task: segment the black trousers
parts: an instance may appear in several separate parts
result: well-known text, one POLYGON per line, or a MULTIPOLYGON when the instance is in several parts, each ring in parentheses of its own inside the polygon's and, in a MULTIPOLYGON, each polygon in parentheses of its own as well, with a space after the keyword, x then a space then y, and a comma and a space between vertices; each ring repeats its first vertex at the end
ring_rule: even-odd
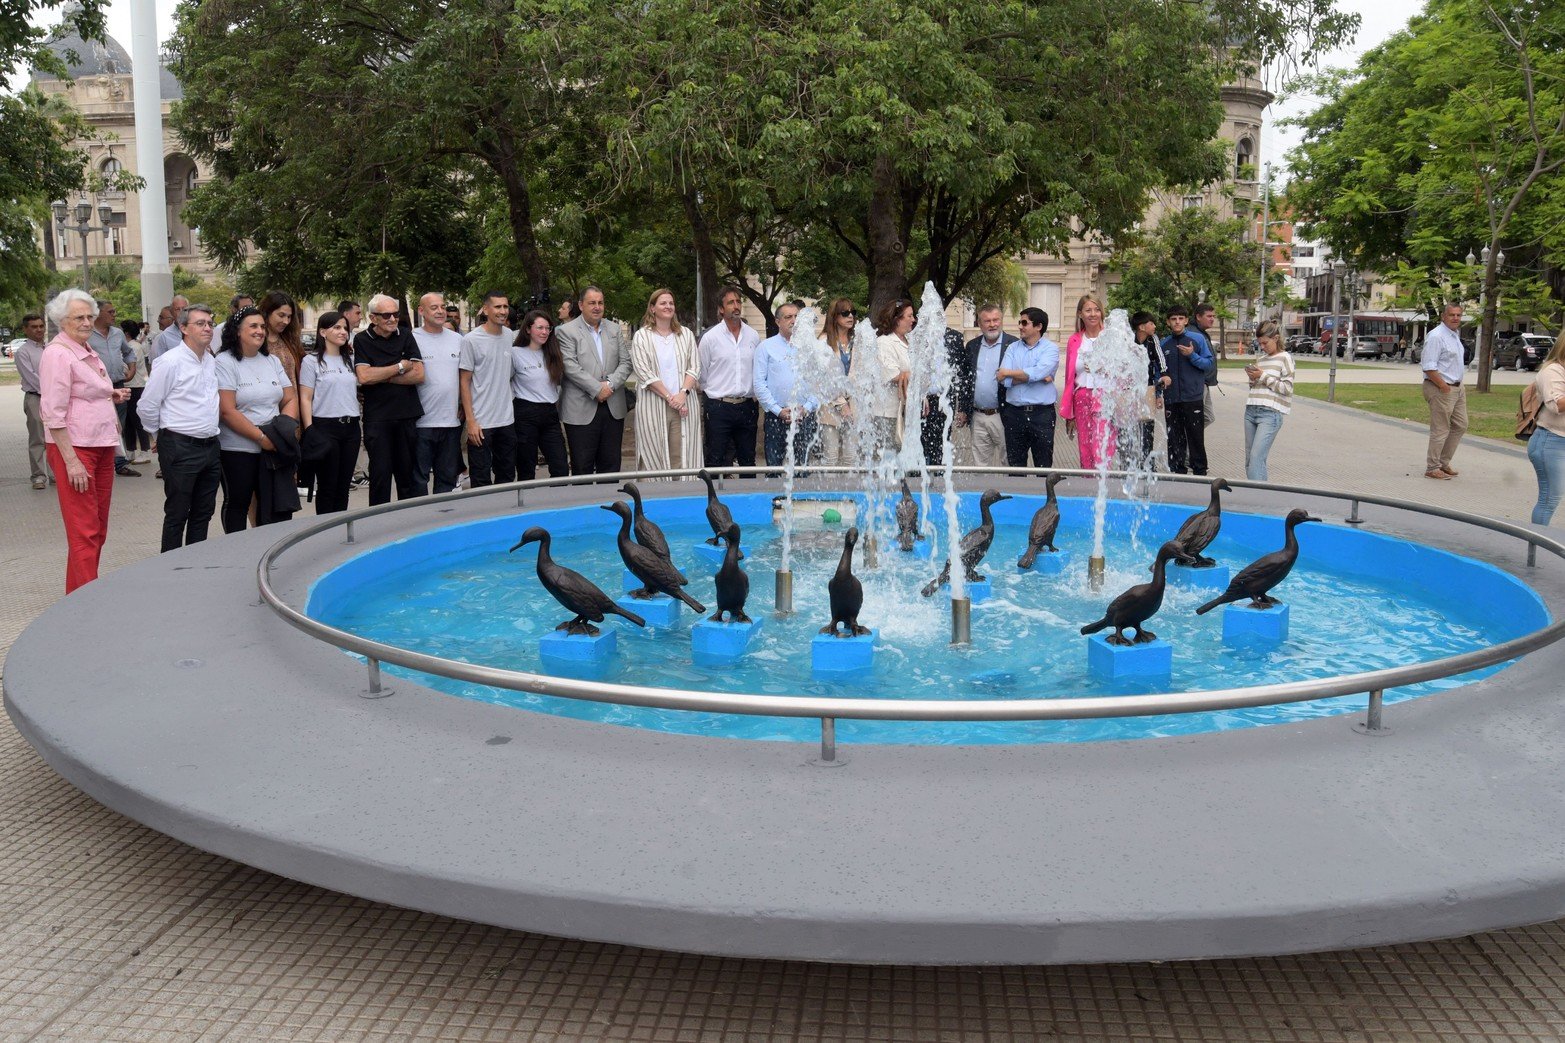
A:
POLYGON ((221 485, 224 495, 221 520, 224 533, 241 532, 247 527, 249 507, 253 499, 256 504, 256 525, 260 526, 291 519, 293 511, 277 511, 274 506, 272 473, 265 467, 261 453, 249 453, 223 449, 220 454, 221 472, 221 485))
POLYGON ((317 485, 315 507, 317 515, 345 511, 348 506, 349 493, 361 443, 360 423, 358 417, 327 418, 314 417, 314 423, 331 439, 331 447, 326 456, 314 462, 317 485))
POLYGON ((1030 452, 1033 467, 1048 468, 1053 466, 1056 407, 1052 405, 1015 405, 1008 403, 999 408, 1005 437, 1007 465, 1014 467, 1027 467, 1030 452))
POLYGON ((943 464, 943 438, 948 420, 947 414, 939 409, 939 396, 925 396, 928 412, 922 416, 920 436, 925 462, 930 465, 943 464))
POLYGON ((416 419, 409 418, 396 420, 367 420, 363 422, 363 438, 368 457, 369 501, 371 506, 390 502, 394 479, 398 500, 410 499, 427 494, 427 489, 421 489, 415 478, 417 443, 416 419))
POLYGON ((217 493, 221 483, 220 451, 216 435, 200 439, 161 429, 156 437, 159 467, 163 475, 165 498, 161 550, 165 552, 204 541, 207 537, 210 520, 215 512, 217 493))
POLYGON ((1187 402, 1165 402, 1165 415, 1168 437, 1169 468, 1172 473, 1179 474, 1187 473, 1203 476, 1207 474, 1208 462, 1204 442, 1204 404, 1202 398, 1187 402))
POLYGON ((146 451, 150 444, 149 436, 143 427, 136 408, 144 391, 144 387, 132 387, 123 422, 123 443, 127 452, 146 451))
MULTIPOLYGON (((787 448, 789 424, 778 416, 769 413, 764 416, 764 430, 763 437, 766 462, 769 466, 777 466, 784 463, 787 448)), ((801 466, 806 464, 808 451, 817 436, 817 420, 815 414, 806 414, 798 420, 793 446, 794 464, 801 466)))
POLYGON ((620 471, 625 420, 613 417, 606 404, 598 403, 595 417, 586 424, 565 424, 565 437, 569 450, 569 462, 572 475, 610 473, 620 471))
POLYGON ((500 427, 482 429, 482 442, 478 446, 468 442, 466 447, 471 488, 478 488, 494 484, 503 484, 515 481, 516 451, 516 434, 514 424, 500 427))
POLYGON ((562 477, 569 474, 566 446, 556 405, 515 398, 513 404, 515 419, 515 475, 521 480, 526 481, 535 479, 539 452, 543 454, 550 477, 562 477))
POLYGON ((720 467, 736 463, 740 466, 754 466, 759 414, 758 404, 753 400, 732 403, 702 395, 705 431, 703 457, 707 467, 720 467))

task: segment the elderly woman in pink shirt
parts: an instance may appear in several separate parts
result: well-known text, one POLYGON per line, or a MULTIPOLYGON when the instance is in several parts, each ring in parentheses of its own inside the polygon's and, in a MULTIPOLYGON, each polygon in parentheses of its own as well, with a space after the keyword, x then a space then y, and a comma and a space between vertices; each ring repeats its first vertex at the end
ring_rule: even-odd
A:
POLYGON ((120 436, 114 404, 130 397, 130 389, 115 389, 99 356, 87 342, 98 310, 93 297, 79 289, 67 289, 48 304, 47 315, 61 332, 46 346, 40 360, 40 416, 44 427, 47 458, 55 477, 68 546, 66 594, 97 578, 101 550, 106 540, 114 476, 114 457, 120 436))

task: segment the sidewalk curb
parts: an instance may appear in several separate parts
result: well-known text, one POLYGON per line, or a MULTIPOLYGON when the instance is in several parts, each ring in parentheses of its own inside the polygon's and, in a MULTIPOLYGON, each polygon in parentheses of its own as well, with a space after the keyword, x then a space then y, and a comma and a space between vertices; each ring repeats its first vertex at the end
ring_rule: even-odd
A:
MULTIPOLYGON (((1352 417, 1427 435, 1428 425, 1424 423, 1389 417, 1346 405, 1310 398, 1295 397, 1295 405, 1304 402, 1352 417)), ((1467 434, 1463 439, 1462 446, 1481 449, 1501 455, 1523 459, 1527 457, 1526 450, 1497 439, 1467 434)))

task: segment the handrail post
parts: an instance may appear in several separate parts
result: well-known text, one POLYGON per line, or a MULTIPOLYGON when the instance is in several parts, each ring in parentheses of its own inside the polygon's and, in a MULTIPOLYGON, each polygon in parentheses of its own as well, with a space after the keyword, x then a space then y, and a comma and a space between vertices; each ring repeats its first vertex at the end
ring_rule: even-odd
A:
POLYGON ((1530 568, 1536 568, 1537 543, 1529 541, 1528 545, 1527 560, 1527 566, 1530 568))
POLYGON ((835 730, 835 719, 830 717, 820 717, 821 730, 820 749, 820 756, 810 762, 813 766, 830 767, 839 767, 846 764, 846 760, 837 757, 835 730))
POLYGON ((1383 726, 1383 690, 1379 689, 1369 691, 1366 719, 1354 725, 1354 730, 1366 735, 1378 737, 1389 735, 1392 730, 1383 726))
POLYGON ((346 543, 351 545, 355 543, 354 528, 354 520, 350 518, 346 520, 345 524, 346 528, 346 543))
POLYGON ((379 660, 373 657, 367 657, 368 678, 369 684, 367 692, 361 693, 363 698, 372 699, 381 699, 393 694, 392 690, 383 688, 379 660))
POLYGON ((1350 514, 1345 520, 1346 524, 1357 525, 1364 523, 1359 514, 1360 502, 1357 498, 1351 499, 1351 509, 1350 514))

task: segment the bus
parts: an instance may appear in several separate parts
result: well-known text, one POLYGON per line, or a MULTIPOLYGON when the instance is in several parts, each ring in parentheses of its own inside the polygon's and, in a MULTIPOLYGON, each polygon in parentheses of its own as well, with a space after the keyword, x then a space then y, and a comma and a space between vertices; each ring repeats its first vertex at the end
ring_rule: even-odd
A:
MULTIPOLYGON (((1345 345, 1341 332, 1336 333, 1335 343, 1338 356, 1377 358, 1388 357, 1401 351, 1404 321, 1392 315, 1358 314, 1352 316, 1353 330, 1345 345)), ((1349 319, 1348 314, 1310 313, 1302 316, 1305 335, 1312 337, 1315 353, 1325 355, 1329 353, 1334 328, 1339 324, 1345 327, 1349 319)))

